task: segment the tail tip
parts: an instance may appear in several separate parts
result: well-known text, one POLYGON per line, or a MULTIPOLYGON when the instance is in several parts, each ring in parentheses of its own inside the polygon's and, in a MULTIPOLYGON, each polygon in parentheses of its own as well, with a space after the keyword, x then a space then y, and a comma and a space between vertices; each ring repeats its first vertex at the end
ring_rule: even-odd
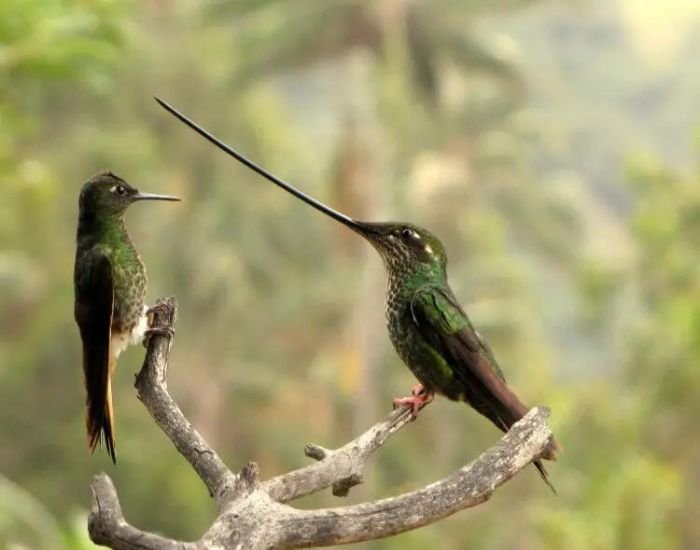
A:
POLYGON ((95 426, 91 424, 88 425, 87 441, 89 450, 92 455, 95 451, 101 445, 103 438, 104 440, 105 448, 112 462, 116 465, 116 449, 111 427, 111 426, 105 422, 102 426, 95 426))
POLYGON ((554 486, 551 482, 547 471, 543 465, 540 460, 534 460, 533 463, 537 469, 540 476, 545 483, 550 489, 555 496, 559 496, 554 486))

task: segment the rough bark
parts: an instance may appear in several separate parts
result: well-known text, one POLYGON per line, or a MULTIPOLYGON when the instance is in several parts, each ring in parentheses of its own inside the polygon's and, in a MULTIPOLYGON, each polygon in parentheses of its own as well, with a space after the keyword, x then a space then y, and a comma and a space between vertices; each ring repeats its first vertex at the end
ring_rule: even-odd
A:
MULTIPOLYGON (((167 391, 166 378, 172 336, 161 330, 150 338, 144 363, 135 383, 139 397, 156 422, 198 474, 218 505, 219 514, 202 538, 194 542, 177 541, 140 530, 125 521, 114 485, 106 473, 99 474, 92 482, 93 508, 87 525, 93 542, 117 549, 248 549, 303 548, 364 541, 393 535, 435 522, 460 510, 478 505, 488 499, 497 487, 515 475, 543 452, 551 433, 547 424, 548 410, 543 407, 534 408, 493 447, 468 464, 441 480, 422 488, 398 496, 350 506, 312 510, 299 510, 284 503, 332 487, 333 495, 342 496, 361 481, 367 459, 392 436, 412 420, 408 409, 398 409, 341 448, 333 450, 310 444, 305 447, 305 454, 317 462, 261 482, 257 465, 250 463, 238 474, 233 474, 185 417, 167 391)), ((173 298, 158 302, 162 306, 154 313, 154 326, 173 327, 176 308, 173 298)))

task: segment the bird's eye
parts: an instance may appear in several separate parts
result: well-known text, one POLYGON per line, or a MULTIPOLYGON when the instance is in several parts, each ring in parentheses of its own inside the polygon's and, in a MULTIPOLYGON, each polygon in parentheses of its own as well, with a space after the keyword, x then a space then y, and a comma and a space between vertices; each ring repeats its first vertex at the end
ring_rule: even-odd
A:
POLYGON ((410 238, 414 238, 418 235, 414 231, 409 228, 403 228, 401 232, 402 237, 407 239, 410 238))
POLYGON ((127 195, 128 192, 125 186, 121 185, 117 185, 113 187, 112 187, 111 191, 117 195, 119 196, 123 196, 127 195))

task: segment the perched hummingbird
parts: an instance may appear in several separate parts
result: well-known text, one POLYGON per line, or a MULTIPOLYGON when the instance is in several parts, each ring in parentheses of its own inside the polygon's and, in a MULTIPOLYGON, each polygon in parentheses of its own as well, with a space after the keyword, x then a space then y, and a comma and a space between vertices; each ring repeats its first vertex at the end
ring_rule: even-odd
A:
MULTIPOLYGON (((438 393, 452 400, 466 402, 505 432, 529 410, 508 386, 489 346, 476 330, 455 297, 448 283, 446 270, 447 258, 443 245, 430 231, 411 224, 398 222, 376 223, 358 221, 332 209, 295 188, 243 156, 166 103, 156 98, 161 106, 195 131, 251 169, 303 201, 353 230, 369 242, 381 256, 388 275, 388 285, 385 314, 391 342, 400 357, 420 382, 413 390, 411 396, 394 399, 394 406, 410 406, 414 415, 438 393)), ((551 438, 541 458, 556 461, 558 444, 551 438)), ((547 485, 555 491, 541 462, 538 458, 534 463, 547 485)))
POLYGON ((79 328, 83 346, 83 361, 84 381, 87 393, 86 406, 86 423, 89 448, 94 451, 103 436, 108 454, 115 464, 114 419, 111 390, 111 380, 118 356, 130 344, 138 344, 149 331, 148 310, 144 303, 147 281, 145 267, 130 238, 124 223, 124 214, 129 205, 136 201, 147 200, 179 201, 177 197, 139 192, 122 179, 110 172, 102 172, 89 179, 82 187, 79 199, 79 218, 77 232, 77 246, 74 273, 75 306, 74 315, 79 328))

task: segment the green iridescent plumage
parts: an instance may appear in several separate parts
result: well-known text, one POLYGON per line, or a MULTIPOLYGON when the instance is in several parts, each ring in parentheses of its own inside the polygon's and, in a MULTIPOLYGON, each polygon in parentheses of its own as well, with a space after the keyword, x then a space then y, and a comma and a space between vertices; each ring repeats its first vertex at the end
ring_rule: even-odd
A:
POLYGON ((116 453, 114 439, 114 418, 111 393, 111 378, 119 355, 128 344, 140 342, 147 328, 144 303, 147 282, 145 267, 129 236, 124 223, 124 213, 129 205, 139 200, 180 200, 175 197, 141 193, 110 172, 104 172, 93 177, 84 184, 80 192, 76 255, 74 271, 75 305, 75 318, 80 330, 83 347, 83 367, 86 392, 86 423, 89 446, 93 452, 103 437, 108 454, 116 463, 116 453))
MULTIPOLYGON (((259 174, 308 204, 348 227, 368 241, 378 252, 385 265, 388 276, 386 315, 390 338, 398 354, 421 383, 411 397, 396 399, 395 404, 411 406, 414 414, 431 401, 434 393, 443 395, 450 399, 466 402, 505 432, 529 410, 509 388, 490 348, 474 328, 449 287, 446 274, 447 256, 440 240, 427 230, 408 223, 374 223, 358 221, 332 209, 309 196, 252 162, 164 102, 156 98, 164 108, 208 140, 259 174)), ((556 442, 551 438, 542 457, 554 461, 558 448, 556 442)), ((553 490, 540 459, 533 461, 544 480, 553 490)))

